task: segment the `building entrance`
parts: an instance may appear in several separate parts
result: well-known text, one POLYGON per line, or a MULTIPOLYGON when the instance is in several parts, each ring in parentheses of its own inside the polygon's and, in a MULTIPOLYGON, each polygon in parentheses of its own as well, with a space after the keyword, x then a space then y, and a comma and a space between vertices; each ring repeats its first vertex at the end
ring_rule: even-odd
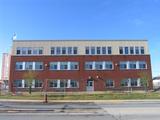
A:
POLYGON ((94 91, 94 81, 90 79, 88 81, 87 79, 87 83, 86 90, 89 91, 94 91))

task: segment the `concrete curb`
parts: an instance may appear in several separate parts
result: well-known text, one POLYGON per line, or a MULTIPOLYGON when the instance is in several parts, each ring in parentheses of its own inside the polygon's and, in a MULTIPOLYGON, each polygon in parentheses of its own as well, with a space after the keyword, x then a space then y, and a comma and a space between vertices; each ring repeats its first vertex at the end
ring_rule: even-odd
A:
MULTIPOLYGON (((48 103, 84 103, 88 102, 97 103, 116 103, 131 102, 160 102, 160 100, 158 99, 146 99, 144 100, 48 100, 48 103)), ((24 103, 22 102, 35 103, 42 103, 45 101, 43 100, 23 100, 9 99, 0 99, 0 102, 20 102, 24 103)))

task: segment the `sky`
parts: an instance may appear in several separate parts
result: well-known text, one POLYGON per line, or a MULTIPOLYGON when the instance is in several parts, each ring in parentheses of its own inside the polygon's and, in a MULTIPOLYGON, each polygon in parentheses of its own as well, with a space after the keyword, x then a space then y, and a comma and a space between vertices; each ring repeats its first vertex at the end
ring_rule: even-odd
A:
MULTIPOLYGON (((151 56, 152 71, 152 75, 155 76, 160 75, 160 11, 160 0, 0 0, 0 67, 1 69, 2 57, 2 53, 6 52, 10 52, 11 47, 12 43, 12 37, 15 32, 17 35, 17 39, 25 40, 28 39, 50 39, 48 40, 55 39, 147 39, 149 43, 149 47, 151 56)), ((0 74, 1 77, 1 71, 0 74)))

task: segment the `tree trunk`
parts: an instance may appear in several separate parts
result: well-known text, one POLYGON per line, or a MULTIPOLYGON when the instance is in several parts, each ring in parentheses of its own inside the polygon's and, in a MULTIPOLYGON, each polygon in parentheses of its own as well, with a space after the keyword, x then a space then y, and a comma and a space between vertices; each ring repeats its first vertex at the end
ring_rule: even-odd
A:
POLYGON ((32 90, 32 86, 29 86, 29 94, 31 94, 32 90))

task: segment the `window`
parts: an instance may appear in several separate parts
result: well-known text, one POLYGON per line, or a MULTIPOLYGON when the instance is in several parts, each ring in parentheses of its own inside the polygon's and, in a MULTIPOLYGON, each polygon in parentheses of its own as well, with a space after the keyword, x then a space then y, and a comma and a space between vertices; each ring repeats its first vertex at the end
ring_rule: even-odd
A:
POLYGON ((130 54, 134 54, 134 47, 130 47, 130 54))
POLYGON ((128 47, 125 47, 125 54, 129 54, 128 51, 129 53, 128 48, 128 47))
POLYGON ((95 69, 98 70, 103 70, 103 62, 95 62, 95 69))
POLYGON ((35 80, 35 88, 38 88, 42 87, 43 82, 41 81, 43 80, 35 80))
POLYGON ((17 53, 15 54, 20 55, 21 53, 21 48, 17 48, 17 53))
POLYGON ((85 49, 85 53, 88 54, 89 54, 89 47, 86 47, 85 49))
POLYGON ((112 54, 112 48, 110 47, 108 47, 108 54, 112 54))
POLYGON ((70 66, 71 70, 78 70, 79 68, 79 63, 77 62, 72 62, 70 63, 71 67, 70 66))
POLYGON ((88 70, 93 70, 93 62, 86 62, 85 65, 85 69, 88 70))
POLYGON ((49 82, 49 87, 57 88, 58 86, 58 80, 53 80, 49 82))
POLYGON ((22 55, 26 55, 27 53, 27 48, 22 48, 22 55))
POLYGON ((35 62, 35 70, 43 70, 43 62, 35 62))
POLYGON ((135 47, 135 53, 138 54, 139 54, 139 47, 135 47))
POLYGON ((136 69, 136 62, 129 62, 129 69, 136 69))
POLYGON ((25 70, 32 70, 33 68, 33 62, 26 62, 25 66, 25 70))
POLYGON ((94 55, 95 53, 95 47, 91 47, 91 54, 94 55))
POLYGON ((36 55, 38 54, 38 49, 37 48, 33 48, 33 54, 36 55))
POLYGON ((43 48, 39 48, 39 55, 43 54, 43 48))
POLYGON ((114 87, 114 81, 112 80, 106 80, 106 86, 107 88, 114 87))
POLYGON ((70 87, 73 88, 77 88, 78 86, 78 82, 75 80, 71 80, 70 83, 70 87))
POLYGON ((105 62, 105 69, 107 70, 109 70, 113 69, 113 66, 112 62, 105 62))
POLYGON ((68 47, 68 53, 69 55, 72 54, 72 47, 68 47))
POLYGON ((121 81, 121 86, 124 87, 128 87, 129 85, 129 80, 127 79, 125 79, 121 81))
POLYGON ((144 61, 139 61, 139 69, 146 69, 147 67, 146 62, 144 61))
POLYGON ((60 70, 67 70, 68 68, 68 62, 60 62, 60 70))
POLYGON ((55 54, 55 47, 51 47, 51 54, 55 54))
POLYGON ((102 54, 106 54, 106 47, 102 47, 102 54))
POLYGON ((97 47, 97 54, 101 54, 101 47, 97 47))
POLYGON ((24 80, 24 87, 27 88, 29 87, 29 81, 28 80, 24 80))
POLYGON ((19 88, 23 87, 22 84, 22 80, 14 80, 14 87, 19 88))
POLYGON ((73 54, 77 54, 78 52, 78 48, 77 47, 73 47, 73 54))
POLYGON ((69 80, 60 80, 60 88, 66 88, 68 86, 68 82, 67 81, 69 80))
POLYGON ((141 54, 144 54, 144 47, 141 47, 140 51, 141 49, 141 54))
POLYGON ((28 50, 27 54, 30 55, 32 54, 32 48, 28 48, 28 50))
POLYGON ((123 47, 119 47, 119 53, 122 54, 123 54, 123 47))
POLYGON ((66 47, 62 47, 62 54, 66 54, 66 47))
POLYGON ((50 62, 50 70, 58 70, 58 62, 50 62))
POLYGON ((61 54, 61 47, 57 47, 56 50, 56 54, 59 55, 61 54))
POLYGON ((131 86, 134 87, 138 86, 138 82, 137 79, 131 79, 131 86))
POLYGON ((127 69, 127 62, 120 62, 120 69, 123 69, 121 70, 126 69, 127 69))
POLYGON ((23 70, 23 62, 16 62, 16 70, 23 70))

